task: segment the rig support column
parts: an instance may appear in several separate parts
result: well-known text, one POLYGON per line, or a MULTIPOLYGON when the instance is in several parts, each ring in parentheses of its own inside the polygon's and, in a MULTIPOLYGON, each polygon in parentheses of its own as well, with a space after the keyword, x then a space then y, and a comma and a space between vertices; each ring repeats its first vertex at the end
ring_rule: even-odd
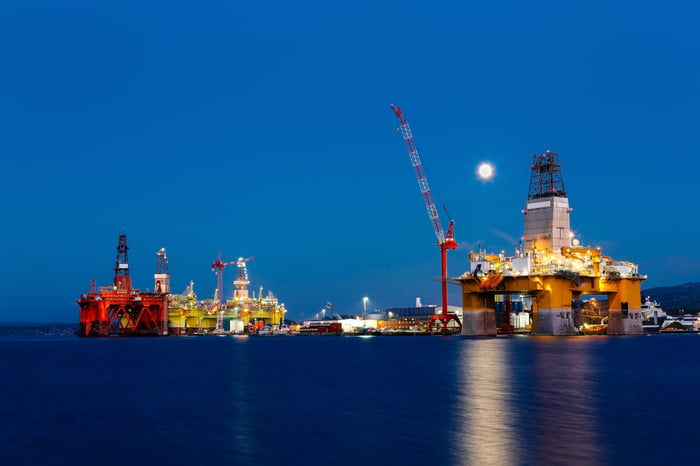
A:
POLYGON ((641 300, 641 279, 635 280, 620 280, 617 279, 613 280, 617 292, 609 294, 608 335, 643 335, 644 331, 642 323, 641 300))
POLYGON ((551 335, 562 336, 579 334, 574 323, 574 314, 571 305, 573 295, 572 288, 573 284, 567 279, 554 276, 542 276, 540 279, 543 285, 544 291, 539 293, 537 297, 537 307, 536 326, 533 333, 540 335, 551 335))
POLYGON ((464 310, 463 315, 462 330, 461 335, 466 336, 496 336, 497 332, 495 316, 495 311, 492 309, 482 309, 480 310, 464 310))
POLYGON ((495 301, 493 295, 480 295, 467 292, 463 287, 463 313, 461 335, 466 336, 497 336, 497 331, 495 313, 495 301))

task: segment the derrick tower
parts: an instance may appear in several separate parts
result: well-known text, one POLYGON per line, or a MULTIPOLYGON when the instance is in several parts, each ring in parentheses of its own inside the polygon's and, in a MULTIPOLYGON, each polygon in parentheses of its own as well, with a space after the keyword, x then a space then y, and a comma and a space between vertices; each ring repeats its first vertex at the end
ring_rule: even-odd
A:
POLYGON ((234 299, 245 300, 243 299, 248 299, 248 286, 250 283, 246 266, 246 262, 255 259, 252 257, 245 259, 241 257, 236 261, 237 267, 237 278, 233 282, 235 289, 234 295, 234 299))
POLYGON ((166 294, 170 293, 170 275, 168 271, 168 261, 165 248, 161 248, 157 253, 157 259, 156 272, 154 275, 155 284, 154 285, 154 289, 156 293, 161 293, 166 294))
POLYGON ((116 262, 114 272, 115 272, 113 284, 117 289, 128 291, 131 291, 131 278, 129 274, 128 257, 128 247, 125 232, 122 231, 119 236, 117 251, 116 262))
POLYGON ((533 155, 533 161, 529 189, 529 194, 528 199, 536 199, 555 196, 566 197, 566 192, 561 171, 561 166, 558 161, 558 157, 556 153, 549 151, 544 152, 546 153, 533 155))
POLYGON ((565 188, 557 154, 549 150, 542 154, 534 154, 532 163, 528 197, 524 212, 525 216, 524 235, 523 235, 525 250, 548 250, 559 253, 562 248, 571 247, 570 213, 569 202, 565 188))

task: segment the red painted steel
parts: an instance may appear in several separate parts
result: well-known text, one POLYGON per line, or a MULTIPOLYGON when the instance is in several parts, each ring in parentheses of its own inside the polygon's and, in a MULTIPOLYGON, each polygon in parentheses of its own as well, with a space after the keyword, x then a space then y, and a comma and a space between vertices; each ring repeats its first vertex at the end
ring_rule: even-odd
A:
POLYGON ((167 304, 166 295, 158 293, 142 293, 138 290, 125 291, 111 287, 102 287, 95 293, 83 294, 78 301, 81 310, 79 336, 88 337, 101 337, 115 335, 162 335, 167 334, 168 322, 163 320, 163 316, 167 314, 167 304))
POLYGON ((217 317, 216 332, 223 332, 223 313, 225 300, 223 298, 223 272, 225 267, 230 265, 237 264, 237 261, 225 262, 221 261, 221 254, 219 251, 216 261, 211 264, 211 269, 217 274, 217 302, 218 306, 217 311, 217 317))
POLYGON ((128 271, 126 236, 123 232, 120 236, 113 285, 97 289, 93 280, 91 280, 89 293, 83 294, 77 302, 80 307, 80 324, 78 336, 85 337, 104 337, 114 335, 134 336, 141 335, 167 335, 168 327, 168 308, 167 295, 160 293, 143 293, 131 287, 131 281, 128 271))
POLYGON ((447 235, 445 235, 436 206, 434 202, 425 172, 408 122, 401 109, 395 106, 391 105, 400 125, 401 132, 406 142, 410 158, 415 171, 420 190, 423 196, 430 219, 441 250, 442 313, 431 316, 428 325, 428 330, 432 332, 447 333, 452 331, 448 324, 453 321, 457 325, 453 326, 455 332, 461 332, 461 322, 456 315, 448 313, 447 272, 447 249, 456 249, 457 245, 454 235, 454 221, 450 220, 447 235))

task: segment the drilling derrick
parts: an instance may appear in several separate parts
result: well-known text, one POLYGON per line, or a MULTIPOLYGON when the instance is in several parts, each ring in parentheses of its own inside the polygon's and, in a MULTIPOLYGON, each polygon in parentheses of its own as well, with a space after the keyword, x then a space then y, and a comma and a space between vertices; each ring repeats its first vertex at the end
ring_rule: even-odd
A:
POLYGON ((564 248, 571 247, 570 213, 569 202, 565 188, 557 154, 550 151, 533 156, 528 198, 524 212, 525 216, 524 243, 526 250, 546 250, 558 253, 564 248))
MULTIPOLYGON (((154 290, 156 294, 170 295, 170 275, 168 269, 168 261, 165 248, 161 248, 157 253, 157 259, 156 272, 154 275, 154 290)), ((169 312, 168 308, 169 300, 165 299, 163 303, 161 323, 162 324, 161 333, 163 335, 168 335, 169 319, 169 312)))
POLYGON ((154 275, 155 284, 154 285, 154 289, 156 293, 162 293, 166 294, 170 293, 170 276, 168 270, 168 261, 165 248, 161 248, 157 254, 157 259, 156 272, 154 275))
POLYGON ((113 284, 118 290, 131 291, 131 278, 129 274, 128 257, 128 247, 125 232, 122 232, 119 237, 116 261, 114 272, 114 279, 113 284))
POLYGON ((237 279, 233 282, 235 290, 234 293, 234 300, 244 300, 248 298, 248 286, 250 283, 248 276, 246 262, 254 260, 254 258, 252 257, 245 259, 241 257, 236 261, 237 267, 237 279))
POLYGON ((542 154, 534 154, 533 159, 532 170, 530 179, 528 199, 536 199, 548 197, 566 197, 566 192, 561 171, 561 166, 558 161, 558 157, 556 153, 549 151, 542 154))
POLYGON ((434 331, 445 333, 454 331, 460 333, 462 324, 455 314, 448 314, 447 271, 447 249, 457 249, 457 244, 454 237, 454 221, 450 220, 446 235, 444 231, 431 192, 415 142, 412 135, 408 122, 400 108, 390 105, 400 124, 401 132, 406 142, 411 162, 414 168, 421 193, 424 199, 428 214, 434 230, 441 253, 442 312, 431 316, 428 326, 428 331, 434 331), (450 322, 454 323, 451 329, 447 329, 450 322))

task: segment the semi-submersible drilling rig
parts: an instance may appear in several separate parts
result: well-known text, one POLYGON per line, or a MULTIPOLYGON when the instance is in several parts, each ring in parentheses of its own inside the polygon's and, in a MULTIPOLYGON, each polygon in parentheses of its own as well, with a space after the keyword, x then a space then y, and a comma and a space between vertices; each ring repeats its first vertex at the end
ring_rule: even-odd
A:
POLYGON ((170 277, 166 252, 164 247, 157 252, 157 261, 153 292, 143 292, 133 287, 129 270, 126 234, 122 232, 119 237, 113 283, 109 286, 97 287, 94 280, 90 282, 90 292, 81 295, 77 302, 80 308, 80 325, 77 336, 86 337, 129 336, 236 333, 256 330, 264 325, 279 325, 284 319, 287 310, 270 291, 264 298, 260 287, 259 297, 249 296, 247 287, 249 283, 246 266, 247 259, 240 258, 231 262, 223 262, 220 255, 211 267, 217 274, 217 288, 214 299, 199 300, 194 292, 194 283, 190 282, 183 294, 172 294, 170 288, 170 277), (233 282, 235 289, 232 299, 224 299, 223 280, 223 268, 228 265, 237 265, 237 279, 233 282), (228 323, 228 331, 223 327, 228 323))
POLYGON ((498 328, 507 332, 515 328, 510 319, 520 314, 527 314, 529 322, 522 327, 530 327, 533 334, 544 335, 573 335, 582 331, 581 304, 587 295, 607 297, 608 315, 598 326, 598 333, 617 335, 642 334, 641 283, 646 277, 639 274, 637 265, 630 262, 613 260, 603 254, 601 248, 581 246, 570 229, 570 209, 557 154, 549 151, 542 154, 536 154, 533 159, 528 198, 523 213, 525 217, 523 241, 513 257, 507 257, 503 254, 487 254, 481 251, 469 254, 470 270, 452 281, 461 284, 463 300, 462 335, 495 335, 497 331, 497 313, 501 316, 498 328))

